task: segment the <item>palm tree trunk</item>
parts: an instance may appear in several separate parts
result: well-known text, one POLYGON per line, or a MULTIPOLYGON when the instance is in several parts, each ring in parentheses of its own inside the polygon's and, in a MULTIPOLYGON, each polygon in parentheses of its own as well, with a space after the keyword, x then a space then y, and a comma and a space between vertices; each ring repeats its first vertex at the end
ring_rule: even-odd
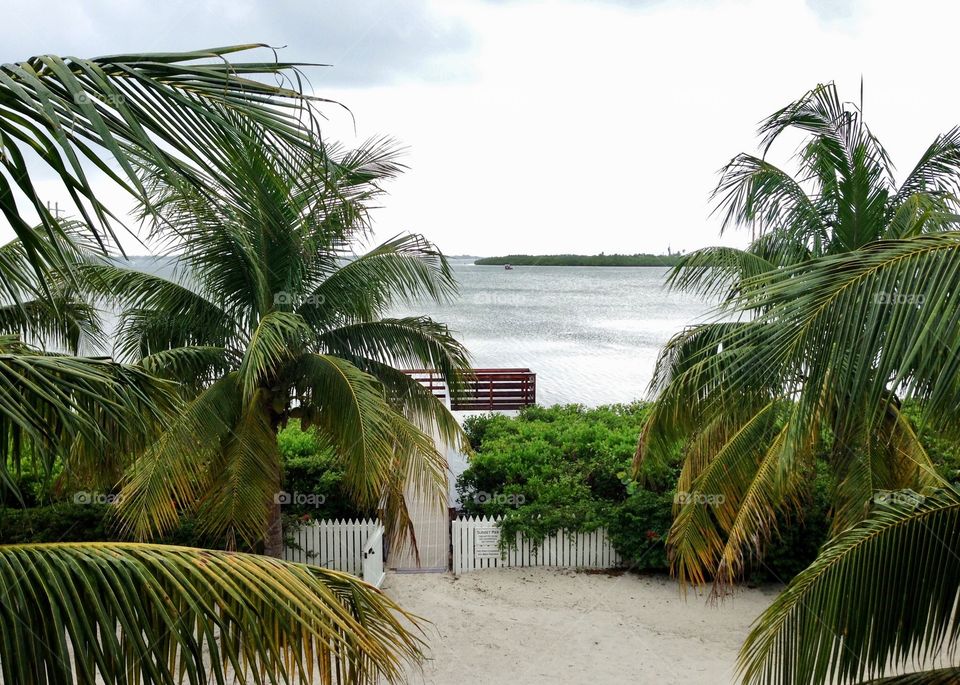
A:
POLYGON ((268 505, 268 518, 264 541, 264 555, 277 558, 281 558, 283 553, 284 545, 281 512, 281 505, 277 498, 273 498, 268 505))
MULTIPOLYGON (((284 550, 284 544, 281 506, 282 482, 282 469, 279 452, 278 455, 276 480, 277 492, 268 502, 268 511, 264 541, 264 555, 276 558, 281 558, 284 550)), ((268 409, 270 424, 276 441, 280 426, 280 415, 268 409)))

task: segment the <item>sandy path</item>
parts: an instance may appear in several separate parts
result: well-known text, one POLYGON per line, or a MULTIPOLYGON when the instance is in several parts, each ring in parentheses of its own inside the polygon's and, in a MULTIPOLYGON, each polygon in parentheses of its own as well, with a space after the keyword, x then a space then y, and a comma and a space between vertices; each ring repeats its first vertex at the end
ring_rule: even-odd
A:
POLYGON ((463 682, 609 685, 624 683, 730 684, 737 651, 753 619, 771 602, 778 588, 748 590, 718 606, 707 605, 705 599, 691 592, 685 601, 679 595, 676 584, 667 578, 632 575, 608 576, 547 569, 500 569, 467 573, 458 578, 448 574, 389 574, 383 588, 405 608, 434 622, 427 632, 431 651, 423 672, 410 673, 409 682, 448 685, 463 682))

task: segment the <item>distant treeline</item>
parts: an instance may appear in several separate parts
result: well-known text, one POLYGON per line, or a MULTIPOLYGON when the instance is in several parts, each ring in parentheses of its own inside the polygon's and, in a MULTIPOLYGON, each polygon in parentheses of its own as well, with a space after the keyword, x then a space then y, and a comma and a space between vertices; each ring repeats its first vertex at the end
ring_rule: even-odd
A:
POLYGON ((476 259, 474 263, 478 265, 498 265, 547 266, 674 266, 680 258, 679 254, 664 255, 638 254, 629 255, 615 254, 584 255, 563 254, 559 255, 509 255, 476 259))

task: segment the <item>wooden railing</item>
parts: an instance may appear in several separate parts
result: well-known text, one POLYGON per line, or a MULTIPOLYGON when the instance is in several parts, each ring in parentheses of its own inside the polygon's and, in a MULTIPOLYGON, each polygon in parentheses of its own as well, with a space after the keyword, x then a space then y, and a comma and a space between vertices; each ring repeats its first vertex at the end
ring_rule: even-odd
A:
POLYGON ((516 410, 536 403, 536 374, 527 368, 486 368, 473 370, 462 378, 458 387, 451 393, 443 378, 436 370, 423 369, 404 371, 419 382, 436 396, 449 401, 451 409, 458 411, 481 411, 516 410))

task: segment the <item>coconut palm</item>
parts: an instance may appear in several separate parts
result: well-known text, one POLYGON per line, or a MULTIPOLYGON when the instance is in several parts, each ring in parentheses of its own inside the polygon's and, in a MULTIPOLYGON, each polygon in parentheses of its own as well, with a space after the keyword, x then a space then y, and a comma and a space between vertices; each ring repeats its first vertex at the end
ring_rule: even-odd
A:
POLYGON ((464 443, 460 428, 443 403, 396 367, 438 368, 452 383, 467 364, 466 354, 444 325, 422 316, 391 317, 386 314, 393 303, 425 297, 441 301, 456 291, 453 275, 444 257, 419 235, 400 235, 357 257, 348 252, 368 228, 368 206, 381 192, 380 183, 398 173, 395 148, 387 141, 375 141, 355 151, 327 144, 314 153, 239 137, 220 173, 231 180, 211 197, 172 185, 150 168, 144 177, 159 216, 154 235, 180 250, 172 280, 111 263, 89 264, 81 273, 99 291, 115 298, 123 310, 116 341, 118 355, 161 377, 177 381, 187 392, 187 408, 150 450, 139 456, 125 477, 119 511, 131 532, 144 538, 169 530, 183 511, 195 511, 209 532, 251 547, 264 539, 266 554, 282 553, 280 521, 281 462, 276 440, 277 430, 295 417, 303 428, 313 427, 343 461, 346 488, 358 506, 382 509, 391 537, 398 544, 412 533, 403 495, 406 484, 446 501, 445 460, 433 441, 434 428, 446 442, 464 443))
MULTIPOLYGON (((189 683, 226 682, 237 672, 260 683, 276 677, 285 683, 303 673, 322 682, 374 682, 380 675, 397 682, 402 675, 402 663, 418 657, 420 643, 409 631, 411 618, 377 590, 343 574, 244 555, 143 544, 79 543, 0 545, 0 631, 5 636, 0 647, 0 672, 4 681, 28 684, 93 682, 95 673, 109 682, 189 683)), ((31 301, 2 307, 0 346, 0 436, 4 450, 1 473, 5 484, 15 488, 8 470, 27 452, 47 465, 78 458, 78 446, 85 445, 83 463, 90 463, 92 454, 141 449, 177 406, 174 388, 139 368, 103 359, 47 353, 22 343, 11 331, 23 331, 33 337, 56 335, 73 345, 78 323, 69 313, 88 314, 88 309, 60 306, 62 302, 31 301)), ((8 257, 25 255, 15 242, 0 249, 8 257)))
MULTIPOLYGON (((712 577, 719 586, 735 581, 746 565, 759 558, 775 527, 777 513, 787 510, 801 515, 818 454, 826 454, 834 477, 832 533, 837 533, 861 521, 875 492, 907 488, 920 490, 940 483, 910 423, 901 414, 898 394, 889 389, 877 394, 843 382, 853 368, 868 376, 881 373, 881 358, 863 353, 855 340, 869 333, 876 316, 844 315, 821 331, 819 344, 834 344, 834 329, 844 326, 844 361, 829 367, 811 368, 807 350, 785 335, 768 297, 769 278, 786 271, 797 276, 821 260, 852 253, 877 240, 906 239, 954 227, 957 204, 954 194, 960 182, 960 129, 937 137, 905 181, 895 185, 890 158, 865 124, 858 107, 841 101, 833 84, 818 87, 761 123, 763 157, 740 154, 724 168, 715 196, 726 227, 750 225, 756 233, 748 249, 712 248, 686 255, 670 276, 673 286, 722 298, 716 319, 677 334, 662 352, 652 386, 659 394, 639 445, 637 461, 666 458, 679 440, 685 443, 676 517, 667 542, 674 551, 674 570, 683 582, 701 583, 712 577), (807 134, 796 156, 799 172, 794 177, 765 159, 770 147, 788 129, 807 134), (770 331, 761 344, 756 332, 765 325, 770 331)), ((877 292, 874 305, 882 309, 883 292, 877 292)))
MULTIPOLYGON (((97 444, 119 452, 140 450, 181 400, 175 387, 135 366, 37 349, 36 343, 48 343, 64 352, 80 347, 94 329, 91 309, 75 298, 77 253, 68 228, 50 214, 37 192, 23 151, 30 150, 58 175, 85 220, 84 237, 106 241, 113 235, 110 212, 96 198, 83 166, 86 161, 144 201, 148 195, 133 169, 148 160, 167 182, 207 194, 218 171, 216 144, 223 133, 239 135, 239 126, 307 148, 313 137, 300 124, 312 116, 300 91, 259 81, 256 76, 294 74, 289 65, 272 62, 229 63, 226 57, 244 46, 192 53, 119 56, 89 60, 44 56, 0 67, 0 209, 20 241, 0 250, 0 282, 5 293, 0 308, 0 434, 5 453, 0 472, 10 486, 9 468, 27 448, 48 463, 73 456, 85 445, 87 464, 97 444), (19 208, 16 188, 41 217, 43 231, 35 231, 19 208)), ((401 680, 403 663, 419 659, 421 643, 410 631, 417 622, 377 590, 341 574, 260 557, 140 544, 0 545, 0 673, 4 682, 25 684, 115 682, 176 683, 233 682, 235 673, 254 682, 368 682, 401 680)))
MULTIPOLYGON (((725 296, 728 321, 679 337, 660 363, 665 389, 655 408, 662 416, 647 429, 640 448, 662 450, 672 438, 667 417, 672 413, 698 433, 688 445, 680 488, 729 494, 730 501, 693 497, 680 509, 671 537, 682 578, 700 580, 712 572, 728 583, 750 552, 759 554, 776 510, 802 496, 802 478, 816 449, 826 451, 837 476, 834 537, 757 622, 740 656, 746 682, 783 683, 853 682, 923 665, 942 668, 885 682, 952 682, 958 677, 953 649, 957 638, 954 605, 960 589, 960 545, 956 536, 960 494, 934 476, 910 424, 899 411, 902 399, 921 403, 926 423, 956 437, 960 308, 957 304, 960 233, 953 231, 958 160, 956 130, 938 138, 900 187, 872 191, 851 181, 878 177, 876 173, 837 171, 836 197, 849 198, 883 225, 846 230, 842 222, 857 222, 857 211, 833 211, 805 245, 772 251, 782 256, 793 251, 811 256, 760 263, 754 248, 716 261, 698 254, 703 270, 674 277, 725 296), (835 229, 847 237, 835 249, 835 229), (683 397, 695 405, 688 414, 683 411, 683 397)), ((771 119, 829 133, 828 140, 802 146, 800 160, 833 146, 839 152, 825 156, 843 170, 847 160, 874 160, 888 166, 885 153, 869 152, 873 138, 838 124, 855 120, 831 97, 818 103, 831 89, 819 88, 771 119), (835 143, 860 140, 853 146, 835 143)), ((743 218, 775 218, 783 207, 817 207, 829 190, 768 204, 771 184, 761 177, 742 193, 743 218)), ((760 247, 788 245, 774 224, 761 230, 760 247)), ((817 225, 812 211, 789 211, 799 224, 817 225)))
MULTIPOLYGON (((960 590, 960 491, 946 484, 929 492, 899 491, 878 493, 869 504, 867 517, 835 537, 758 620, 741 653, 741 665, 747 682, 852 682, 922 667, 937 668, 882 683, 954 683, 960 676, 955 650, 958 633, 955 603, 960 590)), ((842 369, 831 374, 833 393, 859 393, 876 403, 874 411, 861 420, 871 423, 886 410, 882 398, 908 398, 924 407, 921 422, 957 440, 960 368, 960 232, 943 232, 869 244, 861 249, 769 275, 753 284, 764 291, 759 303, 766 311, 744 334, 743 340, 761 350, 754 363, 774 369, 801 353, 810 377, 818 379, 825 369, 842 369), (850 364, 852 348, 872 364, 850 364)))

